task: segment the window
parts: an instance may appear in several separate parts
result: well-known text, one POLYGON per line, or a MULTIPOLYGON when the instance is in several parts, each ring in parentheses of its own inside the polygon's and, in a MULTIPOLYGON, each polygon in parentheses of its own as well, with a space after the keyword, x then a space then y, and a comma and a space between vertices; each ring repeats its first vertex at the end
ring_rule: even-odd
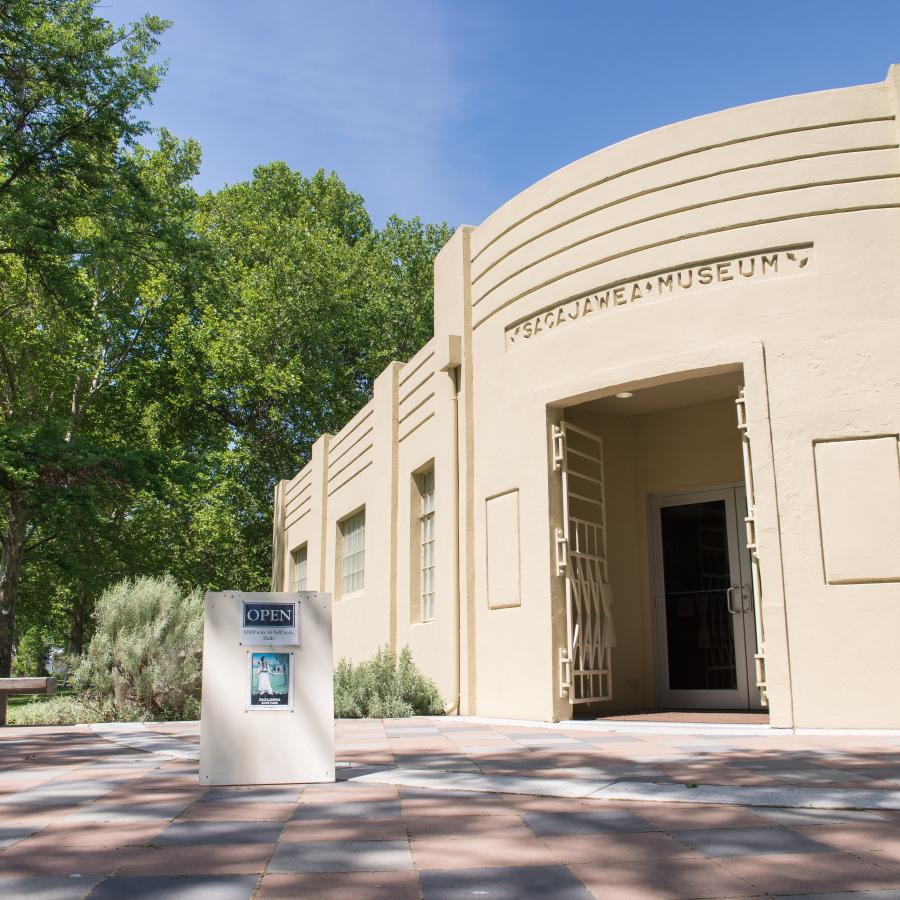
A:
POLYGON ((307 545, 303 544, 293 552, 295 591, 299 592, 307 590, 307 545))
POLYGON ((342 522, 340 527, 342 539, 342 597, 362 590, 364 586, 365 562, 365 510, 364 509, 342 522))
POLYGON ((420 575, 419 582, 421 621, 428 621, 434 618, 435 584, 435 544, 434 469, 430 469, 418 476, 419 495, 420 499, 418 519, 419 525, 420 560, 420 575))

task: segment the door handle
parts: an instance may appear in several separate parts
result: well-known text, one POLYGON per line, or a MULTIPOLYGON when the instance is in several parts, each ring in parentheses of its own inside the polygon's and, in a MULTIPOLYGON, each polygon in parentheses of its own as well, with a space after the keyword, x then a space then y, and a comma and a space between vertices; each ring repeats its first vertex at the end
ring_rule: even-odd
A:
POLYGON ((734 592, 742 590, 740 587, 733 586, 726 589, 726 599, 727 609, 730 614, 736 615, 743 611, 734 607, 733 600, 734 592))

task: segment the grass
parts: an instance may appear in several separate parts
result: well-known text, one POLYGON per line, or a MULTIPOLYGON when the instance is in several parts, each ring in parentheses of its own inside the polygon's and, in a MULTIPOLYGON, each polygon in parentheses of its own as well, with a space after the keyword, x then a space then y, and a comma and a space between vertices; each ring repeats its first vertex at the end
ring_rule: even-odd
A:
POLYGON ((54 695, 14 695, 7 698, 7 708, 9 709, 28 706, 32 704, 41 704, 51 700, 53 696, 60 697, 66 697, 75 696, 75 689, 68 688, 58 689, 54 695))

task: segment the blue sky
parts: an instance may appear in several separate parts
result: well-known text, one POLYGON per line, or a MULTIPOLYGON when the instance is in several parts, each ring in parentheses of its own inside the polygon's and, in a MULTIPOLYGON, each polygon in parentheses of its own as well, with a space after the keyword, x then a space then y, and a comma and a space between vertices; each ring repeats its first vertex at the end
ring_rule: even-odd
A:
POLYGON ((624 2, 532 0, 443 0, 101 0, 97 12, 121 24, 150 11, 174 21, 159 54, 169 60, 169 73, 146 117, 181 136, 199 139, 204 161, 197 188, 212 189, 248 178, 257 164, 280 159, 309 175, 319 168, 336 171, 352 189, 363 195, 376 224, 392 213, 434 221, 477 224, 513 195, 555 169, 608 144, 673 121, 771 97, 883 80, 890 63, 900 61, 900 0, 835 0, 733 3, 722 0, 624 2))

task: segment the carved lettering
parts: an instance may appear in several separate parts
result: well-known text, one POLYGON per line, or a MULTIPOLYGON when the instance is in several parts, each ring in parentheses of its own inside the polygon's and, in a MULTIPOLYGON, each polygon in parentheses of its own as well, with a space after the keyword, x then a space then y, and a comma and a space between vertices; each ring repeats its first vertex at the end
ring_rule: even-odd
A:
POLYGON ((608 285, 588 294, 570 299, 541 310, 508 326, 505 331, 507 347, 521 347, 538 335, 585 318, 595 312, 609 311, 641 301, 651 303, 672 298, 681 293, 714 291, 735 281, 738 275, 743 279, 760 280, 804 274, 812 269, 813 254, 811 244, 801 247, 782 248, 776 251, 749 254, 687 265, 667 271, 649 273, 636 278, 608 285))

